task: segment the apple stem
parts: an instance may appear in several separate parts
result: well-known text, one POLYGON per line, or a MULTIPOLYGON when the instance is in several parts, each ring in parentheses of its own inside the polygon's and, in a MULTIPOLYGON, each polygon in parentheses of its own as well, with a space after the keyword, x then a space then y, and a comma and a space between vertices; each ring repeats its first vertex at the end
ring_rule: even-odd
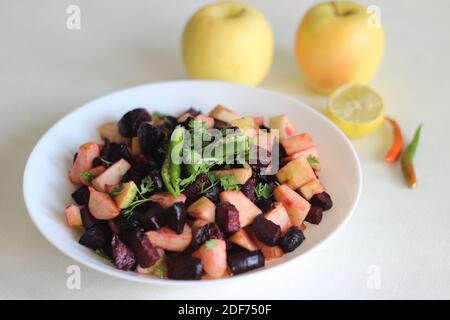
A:
POLYGON ((344 17, 352 14, 354 12, 350 11, 352 10, 348 11, 342 13, 340 12, 336 1, 331 1, 331 5, 332 5, 334 9, 335 15, 341 17, 339 16, 344 16, 344 17))

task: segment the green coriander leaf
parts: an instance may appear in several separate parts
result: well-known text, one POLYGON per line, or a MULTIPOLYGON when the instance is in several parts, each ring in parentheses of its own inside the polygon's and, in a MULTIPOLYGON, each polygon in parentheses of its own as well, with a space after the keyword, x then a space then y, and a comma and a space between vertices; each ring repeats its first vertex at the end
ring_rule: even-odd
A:
POLYGON ((319 161, 314 155, 310 154, 307 158, 308 161, 310 165, 313 169, 317 169, 319 165, 319 161))
POLYGON ((81 175, 81 176, 86 182, 90 184, 91 183, 94 178, 95 180, 96 175, 90 172, 86 171, 84 171, 81 175))
POLYGON ((153 271, 154 275, 159 278, 163 279, 166 272, 166 266, 164 264, 160 263, 156 265, 153 271))
POLYGON ((146 177, 142 179, 140 186, 140 191, 141 195, 148 193, 153 191, 154 187, 154 182, 151 178, 150 176, 146 176, 146 177))
POLYGON ((103 164, 104 166, 108 168, 109 167, 113 164, 111 161, 108 161, 102 158, 100 158, 100 160, 103 164))
POLYGON ((215 248, 217 244, 216 240, 212 239, 207 241, 206 240, 205 245, 206 249, 211 249, 215 248))
POLYGON ((262 198, 266 199, 270 199, 272 196, 275 185, 271 183, 269 184, 263 183, 259 183, 255 188, 255 193, 257 197, 257 198, 261 199, 262 198))
POLYGON ((225 175, 220 177, 220 183, 222 187, 225 191, 229 191, 232 190, 236 191, 240 190, 240 187, 236 178, 234 175, 225 175))

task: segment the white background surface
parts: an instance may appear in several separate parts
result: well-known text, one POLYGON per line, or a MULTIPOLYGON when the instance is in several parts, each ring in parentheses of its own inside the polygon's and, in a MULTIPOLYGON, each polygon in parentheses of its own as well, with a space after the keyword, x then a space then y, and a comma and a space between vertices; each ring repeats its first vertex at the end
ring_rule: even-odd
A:
MULTIPOLYGON (((67 290, 66 285, 66 268, 74 262, 53 248, 38 232, 27 215, 22 198, 22 173, 27 158, 37 140, 55 121, 78 106, 101 95, 120 89, 149 82, 186 78, 180 57, 179 42, 183 27, 189 16, 206 1, 74 1, 16 1, 0 2, 0 106, 2 113, 0 127, 0 298, 80 298, 213 299, 234 299, 255 298, 276 299, 339 298, 450 298, 450 208, 448 187, 450 145, 446 128, 450 119, 450 87, 448 77, 450 69, 450 3, 444 0, 414 1, 363 1, 380 7, 387 38, 386 55, 380 70, 372 84, 385 98, 390 114, 401 122, 405 136, 409 141, 418 122, 424 122, 423 134, 416 161, 419 186, 414 192, 405 188, 399 167, 386 165, 382 158, 390 143, 390 130, 385 126, 372 136, 353 141, 362 162, 364 183, 361 201, 351 221, 329 242, 300 262, 290 264, 276 277, 255 282, 250 279, 235 286, 178 289, 145 286, 116 279, 82 267, 82 290, 67 290), (79 31, 66 30, 66 7, 75 3, 81 7, 82 27, 79 31), (380 286, 377 290, 370 285, 374 270, 380 272, 380 286)), ((294 34, 301 17, 314 1, 254 1, 247 1, 259 8, 272 24, 277 46, 273 68, 262 86, 296 97, 322 110, 327 100, 307 89, 296 66, 292 52, 294 34)))

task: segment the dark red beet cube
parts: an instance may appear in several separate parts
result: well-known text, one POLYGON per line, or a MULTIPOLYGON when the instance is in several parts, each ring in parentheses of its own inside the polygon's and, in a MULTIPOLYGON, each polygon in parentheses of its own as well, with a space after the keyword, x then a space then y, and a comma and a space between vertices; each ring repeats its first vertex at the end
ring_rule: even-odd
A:
POLYGON ((293 226, 288 229, 286 233, 281 239, 279 243, 280 246, 282 250, 286 253, 291 252, 301 245, 301 244, 305 239, 305 237, 302 231, 296 226, 293 226))
POLYGON ((316 224, 316 225, 320 223, 322 219, 323 214, 323 210, 322 207, 313 205, 310 209, 307 216, 306 215, 305 221, 310 222, 308 223, 316 224))
POLYGON ((168 276, 169 279, 184 280, 199 280, 203 273, 201 259, 186 255, 180 255, 178 256, 169 256, 167 260, 168 276))
POLYGON ((89 200, 89 195, 90 195, 88 187, 83 185, 71 194, 72 197, 77 204, 81 206, 87 205, 89 200))
POLYGON ((260 250, 254 251, 246 251, 229 255, 227 259, 228 265, 230 269, 233 274, 239 274, 258 268, 263 267, 265 263, 265 259, 260 250))
POLYGON ((135 256, 133 252, 121 241, 117 235, 114 235, 111 242, 111 248, 113 261, 115 265, 118 269, 128 271, 134 269, 136 262, 135 256))
POLYGON ((224 240, 225 238, 223 234, 219 228, 215 223, 209 223, 204 225, 197 230, 193 236, 193 239, 190 247, 190 251, 192 252, 199 248, 205 242, 212 239, 217 239, 224 240))
POLYGON ((176 203, 175 203, 170 207, 166 209, 165 216, 168 227, 175 231, 177 234, 181 234, 183 231, 186 220, 185 206, 183 202, 178 202, 176 203))
POLYGON ((142 211, 141 211, 136 214, 136 218, 139 223, 144 229, 146 231, 153 230, 151 231, 156 231, 165 225, 165 210, 158 202, 153 202, 148 204, 150 205, 142 211))
POLYGON ((280 226, 267 219, 261 214, 254 219, 252 226, 254 232, 256 236, 260 241, 269 246, 275 246, 281 237, 281 230, 280 226))
POLYGON ((110 230, 107 224, 101 223, 103 224, 97 224, 93 226, 84 232, 79 241, 80 244, 94 250, 100 249, 104 247, 110 240, 112 235, 110 230))
POLYGON ((215 216, 215 220, 217 224, 222 231, 226 233, 230 233, 238 231, 240 228, 239 216, 239 212, 235 206, 229 202, 219 202, 216 207, 215 216))
POLYGON ((313 196, 310 200, 310 203, 315 206, 319 206, 322 207, 323 211, 326 211, 332 208, 333 203, 332 202, 331 196, 326 192, 322 192, 313 196))
POLYGON ((128 245, 135 255, 138 264, 144 268, 148 268, 158 261, 160 257, 159 253, 145 234, 141 229, 136 228, 128 231, 123 238, 124 242, 128 245))
POLYGON ((101 222, 101 221, 95 218, 90 212, 87 206, 84 206, 81 210, 81 215, 83 226, 85 229, 86 230, 90 229, 92 227, 97 224, 101 222))

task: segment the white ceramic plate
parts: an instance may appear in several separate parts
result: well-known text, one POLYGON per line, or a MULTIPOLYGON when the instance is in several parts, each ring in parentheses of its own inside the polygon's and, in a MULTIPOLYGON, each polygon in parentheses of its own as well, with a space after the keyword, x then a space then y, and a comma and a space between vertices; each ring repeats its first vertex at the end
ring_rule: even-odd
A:
POLYGON ((204 81, 176 81, 150 84, 120 91, 95 100, 75 110, 63 118, 47 131, 35 147, 30 156, 25 169, 23 185, 24 197, 30 216, 41 233, 56 247, 62 252, 77 261, 96 270, 117 277, 146 283, 164 285, 200 285, 227 282, 263 273, 268 273, 290 261, 303 259, 306 253, 327 239, 348 220, 355 208, 361 192, 362 178, 359 160, 349 140, 323 115, 299 101, 267 90, 220 82, 204 81), (299 132, 309 132, 320 151, 321 168, 320 177, 322 183, 333 198, 334 206, 324 217, 320 225, 307 225, 305 241, 298 249, 263 268, 241 275, 220 280, 206 281, 185 281, 163 280, 119 270, 92 251, 78 244, 81 231, 68 228, 65 221, 64 207, 73 201, 69 195, 76 189, 67 178, 67 173, 71 165, 73 155, 81 144, 87 141, 100 141, 96 130, 99 125, 108 121, 117 120, 126 112, 133 108, 144 106, 150 111, 158 111, 172 115, 176 115, 192 106, 206 113, 218 103, 222 103, 242 115, 262 115, 266 117, 284 113, 290 118, 299 132))

